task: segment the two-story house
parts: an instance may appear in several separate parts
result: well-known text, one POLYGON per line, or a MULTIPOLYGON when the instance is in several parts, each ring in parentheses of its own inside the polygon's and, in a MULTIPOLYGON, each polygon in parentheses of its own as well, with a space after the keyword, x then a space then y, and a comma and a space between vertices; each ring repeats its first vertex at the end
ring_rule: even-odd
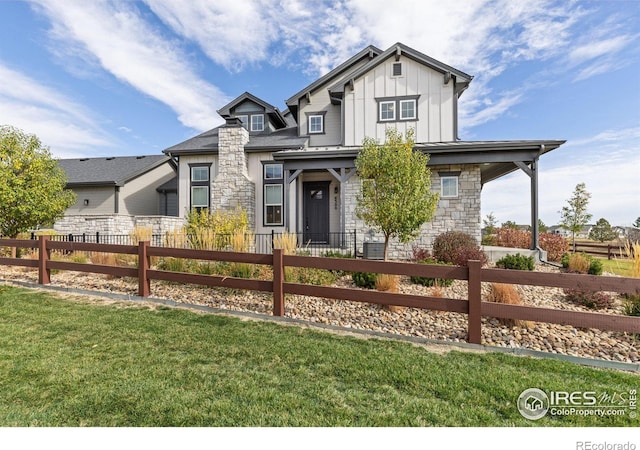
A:
MULTIPOLYGON (((383 142, 387 127, 394 127, 403 132, 410 128, 415 130, 415 149, 429 154, 433 189, 441 193, 435 219, 422 227, 420 242, 428 246, 434 236, 449 230, 465 231, 480 240, 481 220, 480 198, 482 186, 488 182, 520 168, 531 177, 532 224, 537 224, 537 161, 541 155, 560 146, 564 141, 553 140, 499 141, 459 141, 458 136, 458 100, 472 80, 471 76, 404 45, 398 42, 385 51, 369 46, 286 100, 287 109, 282 111, 246 92, 217 111, 226 120, 225 124, 163 151, 178 160, 178 212, 183 217, 190 208, 245 208, 255 233, 291 231, 302 234, 304 242, 332 244, 332 240, 341 233, 357 230, 359 250, 363 241, 373 236, 371 231, 355 214, 356 196, 360 186, 354 163, 364 137, 372 137, 383 142)), ((411 246, 392 245, 393 254, 399 256, 411 246)))

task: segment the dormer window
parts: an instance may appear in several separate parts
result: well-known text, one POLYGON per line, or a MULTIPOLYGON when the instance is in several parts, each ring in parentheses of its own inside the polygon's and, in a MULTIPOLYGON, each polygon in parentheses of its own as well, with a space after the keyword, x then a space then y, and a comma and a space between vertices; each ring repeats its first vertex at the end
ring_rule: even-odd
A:
POLYGON ((248 129, 249 123, 249 116, 247 115, 237 115, 236 117, 241 121, 242 125, 245 129, 248 129))
POLYGON ((264 115, 260 114, 256 114, 258 115, 251 115, 250 130, 251 131, 263 131, 264 129, 264 115))

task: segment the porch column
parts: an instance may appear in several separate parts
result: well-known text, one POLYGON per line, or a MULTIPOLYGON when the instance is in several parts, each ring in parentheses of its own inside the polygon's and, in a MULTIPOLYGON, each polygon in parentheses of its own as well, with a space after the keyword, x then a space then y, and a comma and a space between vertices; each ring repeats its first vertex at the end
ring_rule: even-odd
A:
POLYGON ((301 168, 293 171, 285 168, 284 173, 284 208, 285 229, 290 232, 290 202, 290 184, 297 179, 297 178, 302 172, 301 168))
POLYGON ((351 169, 347 175, 346 168, 340 168, 340 174, 338 174, 336 170, 331 168, 326 168, 331 174, 335 178, 340 182, 340 203, 341 207, 340 224, 341 232, 344 233, 345 231, 346 215, 345 208, 346 194, 344 185, 355 173, 355 169, 351 169))
POLYGON ((535 156, 529 165, 528 165, 521 161, 514 162, 518 167, 530 177, 531 212, 531 250, 536 250, 539 246, 539 224, 538 201, 538 162, 539 156, 535 156))

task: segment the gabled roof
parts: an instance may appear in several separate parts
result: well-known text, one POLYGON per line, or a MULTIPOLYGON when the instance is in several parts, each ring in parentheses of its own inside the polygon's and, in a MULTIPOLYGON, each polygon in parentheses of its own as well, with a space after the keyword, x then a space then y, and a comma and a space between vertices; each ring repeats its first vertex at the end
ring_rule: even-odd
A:
MULTIPOLYGON (((245 150, 255 152, 265 150, 273 150, 298 149, 303 147, 308 139, 306 136, 298 136, 297 126, 293 125, 267 134, 261 134, 251 135, 249 141, 245 146, 245 150)), ((218 133, 221 126, 207 131, 199 135, 168 148, 162 152, 168 155, 175 155, 195 153, 196 154, 218 154, 218 133)))
POLYGON ((265 113, 269 115, 273 124, 278 128, 284 127, 287 125, 286 120, 281 112, 277 108, 248 92, 245 92, 226 105, 216 111, 224 118, 228 118, 232 115, 231 110, 243 102, 248 100, 261 106, 265 109, 265 113))
POLYGON ((110 157, 92 158, 68 159, 58 160, 58 164, 66 172, 68 188, 86 186, 122 186, 127 182, 168 162, 175 168, 175 164, 171 158, 165 155, 148 155, 146 156, 110 157))
POLYGON ((294 115, 297 115, 297 107, 299 99, 307 93, 311 93, 334 78, 352 69, 353 65, 364 58, 374 58, 382 53, 382 50, 372 45, 370 45, 320 78, 304 88, 295 94, 285 102, 294 115))
POLYGON ((352 81, 367 73, 390 57, 395 56, 397 57, 403 55, 414 60, 439 72, 444 75, 448 74, 456 78, 457 92, 459 96, 466 88, 474 77, 428 56, 399 42, 398 42, 374 58, 368 63, 358 69, 329 88, 330 94, 340 97, 344 91, 344 87, 352 81))

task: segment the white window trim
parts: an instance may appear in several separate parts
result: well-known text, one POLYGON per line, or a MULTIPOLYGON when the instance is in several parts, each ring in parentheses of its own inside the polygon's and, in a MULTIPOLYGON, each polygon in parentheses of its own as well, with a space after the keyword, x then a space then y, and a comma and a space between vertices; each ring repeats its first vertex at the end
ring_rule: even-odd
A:
POLYGON ((417 116, 417 101, 414 99, 411 99, 407 100, 400 100, 399 103, 399 113, 400 115, 399 120, 415 120, 417 116), (403 117, 402 114, 403 110, 402 107, 403 103, 413 103, 413 116, 409 117, 403 117))
POLYGON ((456 176, 444 176, 440 178, 440 197, 443 198, 457 198, 459 195, 459 188, 458 177, 456 176), (444 192, 444 182, 445 180, 449 180, 451 179, 455 180, 455 195, 445 195, 444 192))
POLYGON ((254 114, 256 115, 251 115, 250 124, 250 131, 263 131, 264 129, 264 115, 262 114, 254 114), (259 117, 262 119, 260 128, 254 127, 254 118, 256 118, 259 117))
POLYGON ((279 226, 283 225, 284 215, 284 199, 283 184, 265 184, 263 193, 264 197, 264 222, 265 226, 279 226), (280 206, 281 209, 280 220, 279 222, 268 222, 267 207, 280 206), (280 203, 267 203, 267 188, 272 188, 270 187, 275 187, 279 188, 280 194, 280 203))
POLYGON ((283 168, 282 164, 276 164, 264 164, 264 172, 263 176, 265 180, 282 180, 283 178, 283 168), (274 178, 267 177, 267 167, 270 166, 276 166, 280 167, 281 176, 279 177, 272 177, 274 178))
POLYGON ((309 115, 308 120, 308 133, 311 134, 320 134, 324 133, 324 116, 322 115, 317 114, 315 115, 309 115), (319 118, 320 120, 320 129, 318 130, 312 130, 311 127, 311 123, 313 118, 319 118))
POLYGON ((209 175, 210 177, 209 171, 209 167, 205 166, 195 166, 191 167, 191 182, 206 182, 210 180, 209 175), (194 173, 195 173, 197 169, 199 170, 206 169, 207 173, 207 177, 204 179, 195 179, 194 173))
POLYGON ((191 207, 194 208, 208 208, 209 206, 209 195, 210 195, 208 186, 191 186, 191 207), (194 189, 205 189, 206 191, 206 196, 207 200, 206 204, 199 205, 194 203, 194 189))
POLYGON ((392 101, 380 101, 379 104, 379 121, 383 122, 384 121, 395 121, 396 119, 396 110, 395 112, 396 101, 394 100, 392 101), (383 105, 386 105, 384 104, 389 104, 393 105, 393 117, 391 118, 384 118, 383 120, 382 115, 383 105))

